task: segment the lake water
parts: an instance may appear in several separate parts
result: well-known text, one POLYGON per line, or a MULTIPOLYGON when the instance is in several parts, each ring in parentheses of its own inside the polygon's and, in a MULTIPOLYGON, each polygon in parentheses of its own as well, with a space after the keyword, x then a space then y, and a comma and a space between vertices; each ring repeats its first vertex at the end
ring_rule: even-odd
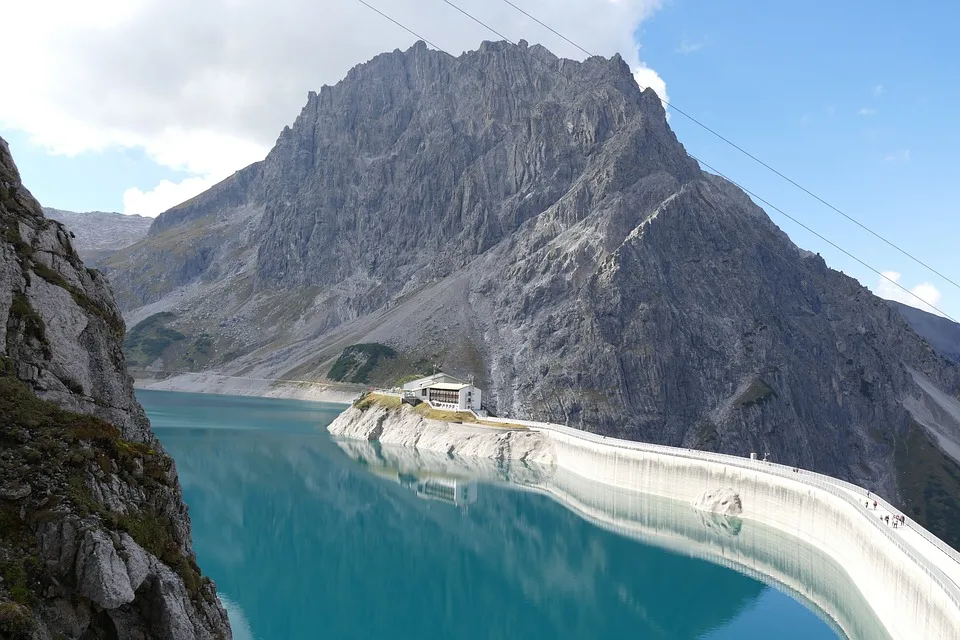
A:
POLYGON ((335 442, 323 429, 343 407, 298 401, 157 392, 138 392, 158 436, 176 461, 193 523, 194 543, 200 566, 217 583, 238 640, 287 640, 303 638, 488 639, 510 638, 803 639, 836 638, 844 632, 808 601, 831 601, 847 628, 870 638, 877 628, 838 568, 808 549, 746 523, 713 525, 683 505, 646 497, 613 495, 569 477, 542 482, 533 470, 509 484, 482 460, 473 471, 444 457, 426 459, 408 450, 386 451, 368 442, 335 442), (799 578, 796 598, 808 598, 807 605, 756 579, 695 556, 714 548, 735 549, 741 539, 757 550, 749 561, 790 587, 793 571, 823 575, 799 578), (795 557, 802 558, 803 569, 791 569, 795 557), (620 511, 603 509, 612 498, 620 511))

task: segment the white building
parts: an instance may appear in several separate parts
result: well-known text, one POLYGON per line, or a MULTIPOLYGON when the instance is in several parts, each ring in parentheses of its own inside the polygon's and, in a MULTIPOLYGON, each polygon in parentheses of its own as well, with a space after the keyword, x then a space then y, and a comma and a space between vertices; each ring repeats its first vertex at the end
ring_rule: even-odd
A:
POLYGON ((426 402, 435 408, 458 411, 470 411, 479 412, 481 407, 482 394, 481 390, 472 384, 463 381, 444 373, 438 373, 433 375, 410 382, 403 385, 403 392, 406 397, 413 398, 426 402))
POLYGON ((435 383, 462 383, 465 382, 451 375, 441 372, 439 372, 432 375, 425 377, 406 383, 402 387, 403 390, 417 390, 435 383))

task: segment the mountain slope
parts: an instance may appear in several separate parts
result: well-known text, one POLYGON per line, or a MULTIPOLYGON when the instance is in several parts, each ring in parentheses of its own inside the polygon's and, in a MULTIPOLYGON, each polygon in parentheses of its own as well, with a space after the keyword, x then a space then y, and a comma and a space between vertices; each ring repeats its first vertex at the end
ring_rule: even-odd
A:
POLYGON ((0 354, 0 638, 230 638, 229 625, 212 583, 201 575, 191 548, 190 524, 173 461, 164 453, 134 395, 121 348, 124 325, 103 275, 83 266, 63 226, 45 218, 39 205, 22 184, 5 140, 0 139, 0 321, 5 330, 0 354))
POLYGON ((546 419, 617 436, 735 453, 770 452, 774 459, 853 480, 907 504, 918 517, 960 524, 960 468, 932 442, 930 432, 960 436, 960 426, 941 405, 960 391, 960 370, 923 341, 896 312, 855 281, 826 267, 823 260, 797 248, 739 189, 701 170, 677 141, 654 92, 640 90, 621 59, 560 60, 541 47, 488 42, 458 60, 420 45, 382 55, 352 70, 342 82, 309 95, 306 106, 264 161, 244 169, 207 192, 159 216, 147 238, 111 258, 108 273, 132 324, 163 311, 165 328, 185 337, 151 363, 153 373, 189 370, 182 346, 203 338, 212 344, 203 365, 229 374, 270 378, 321 379, 346 346, 377 342, 394 348, 403 363, 440 363, 453 373, 476 376, 491 409, 504 414, 546 419), (933 478, 911 476, 913 453, 922 451, 933 478), (928 481, 950 497, 923 491, 928 481))
POLYGON ((946 318, 894 301, 887 302, 900 313, 911 327, 937 351, 954 362, 960 363, 960 325, 946 318))
POLYGON ((81 213, 44 207, 43 212, 47 218, 61 222, 72 234, 74 248, 85 261, 100 261, 115 251, 133 244, 146 235, 153 221, 147 217, 108 212, 89 212, 81 213))

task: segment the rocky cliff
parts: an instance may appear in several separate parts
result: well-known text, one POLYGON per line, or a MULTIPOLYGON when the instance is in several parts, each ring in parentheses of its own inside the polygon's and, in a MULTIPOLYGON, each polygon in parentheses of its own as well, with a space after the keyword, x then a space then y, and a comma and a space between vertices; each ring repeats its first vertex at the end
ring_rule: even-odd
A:
POLYGON ((212 583, 201 575, 191 548, 190 523, 173 463, 154 436, 134 393, 121 348, 125 326, 103 275, 83 266, 63 225, 46 219, 39 205, 22 184, 6 143, 0 138, 0 324, 6 332, 0 346, 0 632, 3 638, 230 638, 229 625, 212 583))
POLYGON ((960 325, 951 320, 896 301, 887 302, 902 315, 909 325, 937 351, 949 359, 960 364, 960 325))
POLYGON ((489 42, 457 59, 419 44, 404 52, 387 53, 355 68, 339 84, 309 94, 306 106, 266 158, 158 218, 146 239, 110 259, 108 272, 131 323, 164 314, 165 327, 185 335, 178 350, 155 356, 164 374, 209 367, 228 374, 265 378, 322 379, 345 346, 361 343, 388 344, 411 369, 438 362, 454 374, 475 375, 489 407, 500 414, 553 421, 621 437, 735 453, 769 452, 775 460, 851 480, 902 501, 913 515, 940 534, 960 524, 960 467, 931 440, 931 433, 960 436, 960 423, 947 405, 960 393, 960 370, 917 335, 898 313, 851 278, 828 268, 821 258, 800 249, 738 188, 701 170, 671 132, 656 94, 639 89, 622 59, 560 60, 542 47, 489 42), (210 340, 204 359, 188 358, 200 340, 210 340))
POLYGON ((551 443, 538 432, 524 429, 513 429, 464 423, 458 418, 453 422, 448 419, 430 417, 405 404, 393 403, 382 403, 368 396, 356 402, 336 418, 326 429, 333 435, 362 440, 375 441, 388 445, 409 447, 459 458, 485 458, 501 463, 508 461, 548 466, 555 464, 555 456, 551 443))

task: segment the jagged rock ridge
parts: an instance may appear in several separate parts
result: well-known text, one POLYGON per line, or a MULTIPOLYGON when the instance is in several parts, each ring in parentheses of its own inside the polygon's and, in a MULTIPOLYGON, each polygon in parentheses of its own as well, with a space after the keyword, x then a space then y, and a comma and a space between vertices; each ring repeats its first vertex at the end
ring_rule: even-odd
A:
POLYGON ((138 215, 125 215, 120 213, 95 211, 83 213, 43 207, 45 217, 61 222, 72 235, 73 246, 84 261, 89 264, 101 261, 116 251, 133 244, 146 235, 153 221, 151 218, 138 215))
MULTIPOLYGON (((458 60, 420 45, 381 55, 353 69, 342 82, 309 95, 306 106, 266 158, 158 218, 147 238, 109 261, 109 275, 132 322, 164 310, 175 315, 172 326, 186 335, 210 334, 216 355, 204 364, 230 374, 299 379, 322 377, 345 346, 361 343, 385 343, 411 362, 441 363, 454 374, 475 374, 492 409, 502 414, 549 420, 617 436, 736 453, 769 452, 774 459, 858 482, 901 502, 939 533, 960 520, 960 469, 929 441, 925 426, 960 436, 960 424, 920 385, 929 383, 951 398, 960 391, 960 371, 916 334, 895 311, 852 279, 828 268, 820 257, 798 249, 740 189, 701 170, 673 135, 656 94, 638 88, 622 59, 560 60, 542 48, 488 42, 458 60), (922 466, 944 476, 909 476, 918 449, 930 454, 922 466), (953 497, 941 501, 920 488, 932 483, 953 497)), ((182 361, 165 372, 189 369, 182 361)))
POLYGON ((39 205, 21 182, 6 142, 0 138, 0 325, 5 331, 0 354, 0 638, 230 638, 229 624, 212 583, 201 575, 191 548, 190 523, 173 462, 158 443, 135 396, 120 347, 125 327, 104 276, 83 266, 63 225, 45 218, 39 205))

